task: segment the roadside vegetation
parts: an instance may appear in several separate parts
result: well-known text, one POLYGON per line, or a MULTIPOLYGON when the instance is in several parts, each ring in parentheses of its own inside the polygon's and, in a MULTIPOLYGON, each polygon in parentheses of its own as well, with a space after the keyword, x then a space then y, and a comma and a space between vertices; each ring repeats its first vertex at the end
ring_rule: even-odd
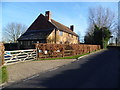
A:
POLYGON ((86 54, 79 55, 71 56, 64 57, 52 58, 45 58, 39 60, 50 60, 63 59, 76 59, 82 56, 89 54, 90 53, 86 53, 86 54))
POLYGON ((89 9, 88 16, 89 14, 88 19, 88 28, 85 36, 84 39, 85 44, 90 44, 101 45, 102 48, 106 48, 108 44, 108 42, 110 39, 111 38, 114 36, 115 37, 117 37, 118 32, 116 31, 118 31, 117 28, 118 26, 116 20, 115 13, 109 9, 107 8, 105 8, 101 6, 93 8, 91 8, 89 9))
POLYGON ((0 68, 0 84, 7 82, 8 78, 8 75, 6 66, 4 66, 0 68))

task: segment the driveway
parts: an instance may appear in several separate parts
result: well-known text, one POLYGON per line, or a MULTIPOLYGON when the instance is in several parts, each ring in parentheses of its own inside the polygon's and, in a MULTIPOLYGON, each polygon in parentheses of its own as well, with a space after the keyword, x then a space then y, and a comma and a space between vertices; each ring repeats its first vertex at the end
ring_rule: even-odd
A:
POLYGON ((16 82, 20 80, 23 80, 39 73, 42 73, 49 70, 57 68, 60 66, 68 64, 74 61, 75 61, 75 59, 71 59, 67 60, 68 59, 64 60, 65 59, 61 60, 43 60, 39 61, 41 60, 37 61, 30 61, 19 63, 14 64, 10 65, 7 65, 8 75, 9 76, 8 83, 11 83, 16 82))

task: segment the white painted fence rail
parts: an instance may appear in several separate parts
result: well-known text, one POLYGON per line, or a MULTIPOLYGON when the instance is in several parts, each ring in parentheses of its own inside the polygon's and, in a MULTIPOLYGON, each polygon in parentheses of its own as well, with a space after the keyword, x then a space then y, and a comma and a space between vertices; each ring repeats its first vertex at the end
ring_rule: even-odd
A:
POLYGON ((9 51, 5 51, 4 55, 5 63, 5 64, 18 62, 21 61, 31 60, 35 60, 37 56, 35 55, 37 55, 36 50, 36 49, 31 49, 27 50, 19 50, 9 51))

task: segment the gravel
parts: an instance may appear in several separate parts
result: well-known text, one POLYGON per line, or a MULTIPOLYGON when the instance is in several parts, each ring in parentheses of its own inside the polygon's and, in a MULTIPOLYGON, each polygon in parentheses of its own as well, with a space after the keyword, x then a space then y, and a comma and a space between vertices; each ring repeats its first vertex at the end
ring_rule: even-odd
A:
POLYGON ((7 65, 8 75, 8 79, 9 77, 8 82, 8 83, 15 82, 20 81, 18 80, 23 80, 29 77, 31 77, 36 74, 45 72, 46 71, 53 70, 59 67, 70 63, 75 61, 77 59, 63 59, 59 60, 48 60, 34 61, 28 61, 14 64, 10 65, 7 65))

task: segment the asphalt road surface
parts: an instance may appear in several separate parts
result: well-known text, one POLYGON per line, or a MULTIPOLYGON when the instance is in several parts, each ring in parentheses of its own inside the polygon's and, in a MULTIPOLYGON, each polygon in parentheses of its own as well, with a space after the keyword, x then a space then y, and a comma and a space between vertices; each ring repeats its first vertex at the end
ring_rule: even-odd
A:
POLYGON ((104 50, 88 56, 82 58, 72 63, 61 67, 57 69, 40 74, 35 77, 32 78, 27 80, 18 82, 5 87, 6 88, 119 88, 119 74, 120 56, 120 52, 116 49, 107 49, 109 50, 104 50))

